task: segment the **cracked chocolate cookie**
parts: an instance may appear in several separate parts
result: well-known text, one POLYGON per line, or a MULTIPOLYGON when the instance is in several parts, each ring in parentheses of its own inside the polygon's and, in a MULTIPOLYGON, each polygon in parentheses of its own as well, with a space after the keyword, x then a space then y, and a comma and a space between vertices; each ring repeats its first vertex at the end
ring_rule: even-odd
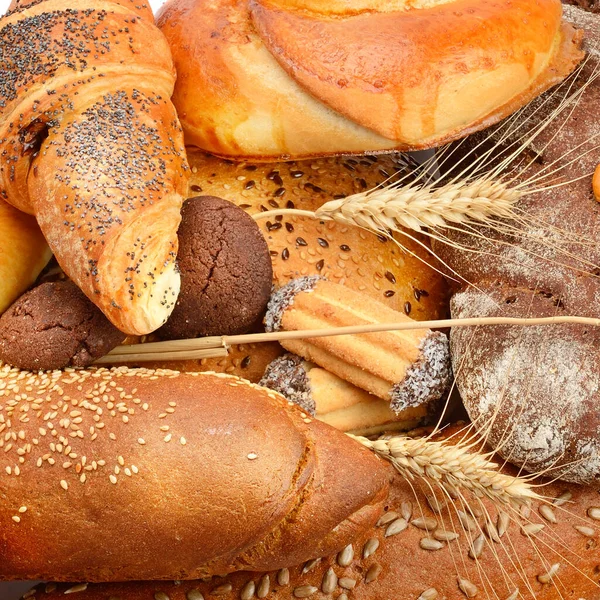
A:
POLYGON ((0 359, 6 363, 23 369, 35 371, 60 369, 69 366, 83 367, 89 365, 124 341, 126 336, 111 324, 103 314, 72 281, 57 281, 44 283, 21 296, 0 318, 0 359))
POLYGON ((211 196, 193 198, 187 201, 182 209, 182 221, 179 231, 179 244, 178 263, 181 275, 181 290, 177 304, 169 320, 157 333, 162 339, 179 339, 213 335, 229 335, 245 333, 259 323, 264 314, 270 296, 273 276, 271 260, 267 243, 253 219, 241 209, 230 202, 211 196))

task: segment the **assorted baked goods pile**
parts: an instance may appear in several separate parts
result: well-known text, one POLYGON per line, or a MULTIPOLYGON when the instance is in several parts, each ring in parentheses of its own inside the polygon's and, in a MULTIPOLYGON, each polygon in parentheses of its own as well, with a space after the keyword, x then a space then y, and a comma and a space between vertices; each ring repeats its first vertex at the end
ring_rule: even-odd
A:
POLYGON ((590 599, 600 596, 600 441, 598 357, 598 299, 600 206, 593 196, 592 175, 599 163, 600 21, 591 2, 564 8, 558 0, 355 0, 170 0, 155 20, 148 4, 134 0, 14 0, 0 23, 0 511, 0 580, 44 580, 23 597, 53 599, 74 594, 82 600, 330 599, 351 600, 495 598, 590 599), (454 318, 575 316, 580 324, 464 326, 454 318), (452 141, 423 163, 399 151, 439 147, 452 141))

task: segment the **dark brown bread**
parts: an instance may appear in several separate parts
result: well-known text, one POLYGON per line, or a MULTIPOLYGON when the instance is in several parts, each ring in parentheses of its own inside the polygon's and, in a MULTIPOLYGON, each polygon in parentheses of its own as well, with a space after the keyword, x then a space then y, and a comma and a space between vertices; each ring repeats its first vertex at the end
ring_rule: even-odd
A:
POLYGON ((125 337, 82 292, 75 284, 69 281, 55 281, 41 284, 19 298, 0 318, 0 358, 6 363, 23 369, 38 370, 50 370, 73 366, 83 367, 87 366, 123 342, 125 337))
POLYGON ((372 528, 338 554, 319 561, 268 573, 237 573, 227 577, 201 581, 151 582, 105 585, 42 585, 34 596, 36 600, 57 600, 64 597, 65 591, 78 592, 66 597, 83 600, 251 600, 258 598, 285 600, 308 598, 315 600, 456 600, 493 598, 503 600, 516 598, 530 600, 597 600, 600 596, 600 553, 598 549, 600 497, 592 490, 572 485, 553 485, 539 489, 550 500, 546 505, 534 504, 529 515, 508 522, 489 503, 480 504, 467 495, 465 505, 455 502, 448 508, 436 487, 436 495, 442 505, 441 512, 434 512, 426 498, 432 495, 431 489, 417 484, 414 493, 409 482, 396 475, 382 525, 372 528), (490 525, 486 526, 484 510, 488 510, 490 525), (455 508, 463 510, 460 517, 455 508))
POLYGON ((94 581, 198 578, 250 568, 261 570, 279 568, 338 551, 376 522, 388 492, 389 471, 378 459, 350 438, 308 417, 274 393, 233 377, 146 370, 75 370, 38 375, 5 368, 0 373, 0 580, 30 579, 94 581))
MULTIPOLYGON (((455 317, 579 315, 593 317, 600 316, 600 246, 597 242, 600 231, 600 205, 592 195, 591 175, 600 161, 598 108, 600 104, 600 78, 592 79, 600 64, 597 42, 600 37, 600 16, 565 6, 566 17, 585 30, 590 59, 572 87, 588 86, 565 126, 564 114, 535 141, 535 148, 544 149, 543 154, 521 177, 525 178, 562 165, 564 169, 550 183, 585 177, 568 185, 525 196, 517 206, 529 216, 530 222, 516 225, 525 232, 507 238, 488 227, 479 239, 449 234, 454 240, 472 247, 476 252, 463 252, 454 247, 435 245, 436 253, 473 287, 454 296, 451 310, 455 317)), ((459 391, 474 422, 489 435, 493 445, 502 443, 502 456, 534 473, 553 467, 552 474, 577 483, 600 484, 600 372, 598 368, 600 341, 600 330, 581 326, 558 326, 530 329, 504 327, 453 330, 451 338, 453 366, 459 391)), ((562 94, 557 94, 553 99, 543 98, 533 108, 535 122, 547 121, 562 94)))
POLYGON ((244 211, 231 202, 213 196, 205 196, 188 199, 182 208, 182 222, 178 231, 179 247, 177 262, 181 277, 181 289, 176 306, 168 321, 157 333, 164 339, 181 339, 214 335, 232 335, 246 333, 260 323, 271 293, 273 273, 268 246, 256 222, 244 211))

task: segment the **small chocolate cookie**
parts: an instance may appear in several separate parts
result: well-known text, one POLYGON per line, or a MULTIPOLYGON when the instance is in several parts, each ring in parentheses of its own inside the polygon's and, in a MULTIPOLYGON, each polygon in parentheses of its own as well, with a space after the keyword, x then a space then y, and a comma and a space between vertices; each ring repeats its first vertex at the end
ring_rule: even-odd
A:
POLYGON ((179 243, 178 264, 181 275, 181 290, 177 304, 169 320, 157 333, 164 339, 178 339, 214 335, 229 335, 245 333, 258 323, 265 312, 272 288, 272 264, 267 243, 253 219, 244 211, 230 202, 215 197, 207 196, 192 198, 185 203, 182 212, 182 221, 179 231, 179 243))
POLYGON ((126 336, 112 325, 103 314, 71 280, 44 283, 21 296, 0 318, 0 360, 14 366, 31 371, 60 369, 69 366, 83 367, 90 364, 124 341, 126 336))

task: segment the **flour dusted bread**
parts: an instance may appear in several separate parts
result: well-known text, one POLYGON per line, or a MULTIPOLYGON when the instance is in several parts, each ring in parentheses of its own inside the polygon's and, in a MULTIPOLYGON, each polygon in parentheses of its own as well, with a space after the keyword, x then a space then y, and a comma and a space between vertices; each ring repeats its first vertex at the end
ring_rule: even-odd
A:
POLYGON ((33 597, 37 600, 59 600, 69 589, 78 600, 195 600, 221 598, 228 600, 251 600, 257 598, 284 600, 307 598, 315 600, 416 600, 482 598, 522 598, 528 600, 596 600, 598 594, 600 560, 598 550, 600 530, 598 493, 573 485, 556 484, 541 488, 549 503, 542 506, 536 503, 520 517, 484 503, 480 504, 469 497, 446 506, 446 498, 436 490, 437 500, 426 500, 433 495, 430 488, 413 483, 414 488, 399 475, 395 476, 385 514, 377 525, 337 553, 321 560, 265 573, 239 573, 206 581, 151 582, 103 585, 69 584, 42 584, 33 597))
POLYGON ((168 46, 155 25, 149 4, 129 0, 92 2, 88 0, 67 1, 43 0, 31 2, 13 2, 10 11, 0 19, 0 53, 3 59, 0 92, 0 199, 35 217, 49 245, 65 272, 119 329, 128 334, 146 334, 160 327, 172 310, 179 291, 179 276, 175 268, 180 210, 187 188, 188 169, 181 128, 170 98, 176 78, 168 46))
POLYGON ((372 0, 357 2, 262 0, 171 0, 162 8, 157 20, 172 48, 178 76, 174 99, 185 130, 187 143, 227 157, 297 157, 437 146, 498 121, 562 79, 582 57, 573 28, 562 22, 560 0, 439 0, 420 2, 401 0, 372 0))
MULTIPOLYGON (((534 143, 544 153, 521 177, 543 174, 547 166, 562 167, 558 180, 564 182, 579 178, 571 183, 524 197, 517 206, 530 220, 526 230, 507 239, 490 228, 483 229, 483 236, 477 239, 449 233, 449 237, 475 251, 462 252, 457 248, 435 244, 436 251, 470 286, 464 285, 452 299, 452 313, 454 317, 582 315, 597 318, 600 313, 599 247, 597 242, 600 231, 600 206, 593 196, 591 175, 600 162, 600 150, 595 148, 600 131, 597 109, 600 102, 600 82, 592 77, 599 64, 597 41, 600 35, 600 17, 572 7, 565 7, 567 17, 586 30, 590 60, 573 86, 588 86, 566 124, 561 116, 534 143)), ((551 474, 577 483, 600 484, 600 421, 597 416, 600 399, 600 376, 598 368, 600 330, 581 326, 558 326, 528 329, 504 327, 453 330, 451 337, 453 364, 458 389, 475 424, 507 459, 534 473, 551 469, 551 474)), ((548 119, 558 99, 532 106, 535 123, 548 119)))
POLYGON ((0 515, 0 580, 27 579, 94 581, 198 578, 250 568, 267 570, 300 563, 340 550, 377 521, 388 492, 389 471, 380 460, 351 439, 288 405, 282 397, 233 377, 165 371, 127 370, 56 371, 37 375, 4 367, 1 372, 0 419, 1 474, 0 515))

